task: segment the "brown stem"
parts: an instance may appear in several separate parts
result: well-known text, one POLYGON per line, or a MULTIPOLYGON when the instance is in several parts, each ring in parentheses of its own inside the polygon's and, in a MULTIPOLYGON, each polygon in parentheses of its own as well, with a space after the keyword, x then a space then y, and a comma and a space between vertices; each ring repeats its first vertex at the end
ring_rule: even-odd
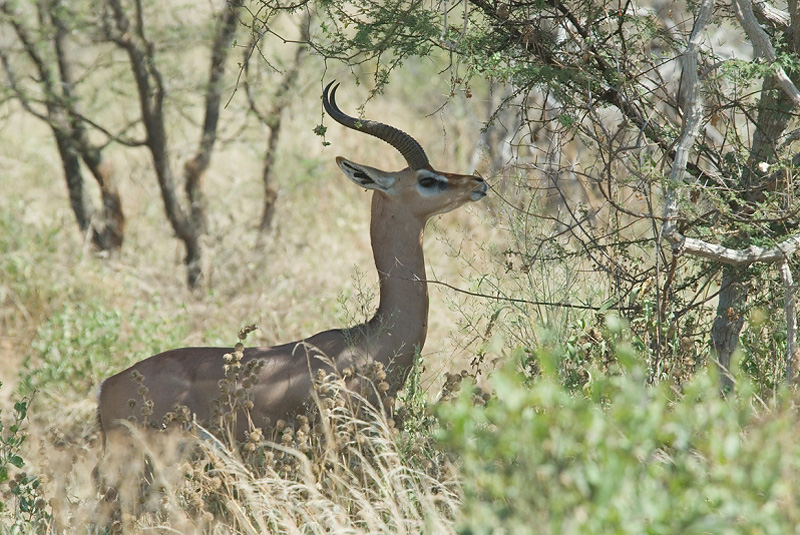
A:
POLYGON ((187 282, 190 287, 196 287, 202 282, 202 252, 200 239, 202 232, 186 214, 181 205, 176 192, 174 177, 170 163, 163 105, 165 94, 163 79, 156 62, 154 46, 145 38, 141 2, 136 2, 136 25, 131 32, 131 23, 119 0, 107 0, 112 20, 106 22, 105 27, 108 38, 126 51, 138 93, 143 124, 147 135, 146 143, 151 155, 167 217, 178 238, 183 242, 186 248, 185 264, 187 268, 187 282))
POLYGON ((243 0, 229 0, 222 11, 216 36, 212 46, 209 78, 205 100, 205 114, 199 146, 193 158, 187 161, 184 167, 185 189, 190 206, 190 216, 194 226, 202 232, 206 231, 205 201, 202 189, 203 177, 210 163, 215 142, 217 137, 223 81, 228 55, 236 30, 239 17, 239 11, 243 4, 243 0))

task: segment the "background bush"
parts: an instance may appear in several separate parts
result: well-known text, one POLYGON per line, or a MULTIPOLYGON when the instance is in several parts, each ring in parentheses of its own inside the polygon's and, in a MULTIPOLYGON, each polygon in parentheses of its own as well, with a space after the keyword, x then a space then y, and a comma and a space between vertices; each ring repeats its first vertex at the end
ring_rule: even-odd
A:
MULTIPOLYGON (((475 406, 468 392, 454 404, 440 407, 442 443, 460 459, 464 500, 457 532, 467 534, 505 533, 660 534, 723 534, 796 533, 800 527, 799 447, 796 410, 790 396, 781 396, 765 405, 745 378, 737 383, 738 395, 723 398, 716 392, 717 377, 701 372, 679 390, 671 384, 648 385, 642 366, 618 367, 610 374, 597 373, 580 391, 565 387, 555 366, 545 366, 543 375, 532 380, 519 372, 519 362, 511 363, 491 376, 496 395, 486 406, 475 406)), ((550 348, 539 353, 541 360, 557 363, 566 353, 550 348)))

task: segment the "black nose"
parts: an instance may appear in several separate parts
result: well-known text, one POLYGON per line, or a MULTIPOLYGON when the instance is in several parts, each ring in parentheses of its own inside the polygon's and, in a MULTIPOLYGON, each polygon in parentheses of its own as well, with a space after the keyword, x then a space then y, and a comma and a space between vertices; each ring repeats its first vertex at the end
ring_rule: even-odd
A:
POLYGON ((472 191, 470 196, 472 201, 476 201, 482 198, 487 195, 488 190, 488 186, 483 179, 478 178, 480 183, 478 187, 477 187, 472 191))

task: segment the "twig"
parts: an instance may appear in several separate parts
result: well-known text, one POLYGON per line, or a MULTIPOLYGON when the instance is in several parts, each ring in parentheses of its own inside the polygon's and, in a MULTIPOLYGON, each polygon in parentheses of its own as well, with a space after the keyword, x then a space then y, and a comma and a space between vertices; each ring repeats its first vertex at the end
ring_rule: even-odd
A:
POLYGON ((757 262, 769 263, 783 262, 800 248, 800 236, 793 236, 771 248, 767 248, 751 245, 743 249, 733 249, 694 238, 685 237, 675 233, 679 238, 673 246, 677 253, 685 252, 720 263, 735 266, 746 266, 757 262))
POLYGON ((490 295, 463 289, 442 281, 427 278, 424 282, 431 284, 438 285, 468 296, 505 302, 510 303, 573 309, 580 310, 589 310, 598 312, 609 310, 627 311, 632 310, 637 310, 639 307, 631 306, 620 306, 616 303, 607 303, 600 306, 584 304, 578 304, 566 302, 541 301, 516 298, 500 295, 490 295))
POLYGON ((784 286, 784 303, 786 322, 787 337, 786 342, 785 365, 785 373, 786 381, 791 385, 797 381, 800 368, 800 355, 797 350, 796 343, 797 320, 795 294, 796 289, 790 267, 788 261, 783 261, 780 267, 781 278, 784 286))
POLYGON ((792 100, 796 106, 800 107, 800 92, 777 61, 777 56, 768 36, 758 23, 754 14, 750 0, 734 0, 733 3, 737 17, 754 47, 756 54, 764 58, 769 65, 773 68, 773 73, 778 80, 781 87, 792 100))

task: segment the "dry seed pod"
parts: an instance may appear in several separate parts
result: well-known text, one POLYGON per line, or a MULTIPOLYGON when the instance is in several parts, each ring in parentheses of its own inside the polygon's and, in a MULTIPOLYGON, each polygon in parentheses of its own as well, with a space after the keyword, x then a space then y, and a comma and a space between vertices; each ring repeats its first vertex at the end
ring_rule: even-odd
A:
POLYGON ((257 323, 244 326, 238 333, 238 339, 243 342, 249 334, 258 329, 257 323))
POLYGON ((386 373, 384 369, 383 368, 382 364, 378 363, 380 364, 376 367, 375 378, 379 381, 384 381, 386 378, 386 373))

